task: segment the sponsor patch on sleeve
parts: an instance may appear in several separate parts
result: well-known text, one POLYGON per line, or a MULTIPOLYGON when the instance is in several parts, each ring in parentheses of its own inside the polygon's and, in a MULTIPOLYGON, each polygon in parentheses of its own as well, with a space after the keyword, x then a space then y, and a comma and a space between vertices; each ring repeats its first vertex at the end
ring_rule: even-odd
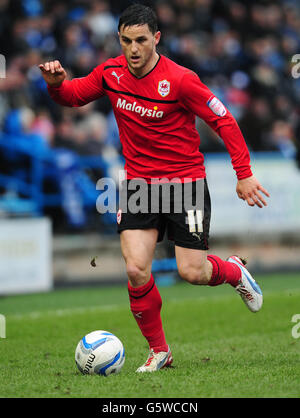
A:
POLYGON ((214 96, 212 96, 207 102, 207 106, 218 116, 222 117, 226 115, 227 111, 225 107, 219 99, 214 96))

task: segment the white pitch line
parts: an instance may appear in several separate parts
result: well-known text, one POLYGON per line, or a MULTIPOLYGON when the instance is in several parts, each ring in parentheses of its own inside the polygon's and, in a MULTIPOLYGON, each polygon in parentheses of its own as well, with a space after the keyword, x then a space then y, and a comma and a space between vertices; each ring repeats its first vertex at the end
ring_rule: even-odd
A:
MULTIPOLYGON (((31 319, 33 320, 49 316, 47 317, 54 316, 59 317, 77 314, 81 314, 89 312, 100 312, 111 311, 119 309, 129 309, 129 303, 127 304, 113 304, 101 306, 100 305, 96 305, 88 307, 79 307, 50 310, 33 311, 25 313, 19 314, 7 314, 5 318, 16 320, 31 319)), ((173 298, 165 301, 165 306, 170 303, 171 304, 176 304, 176 305, 184 303, 187 301, 187 299, 182 300, 182 299, 173 298)), ((189 301, 194 302, 200 303, 205 301, 206 299, 204 296, 199 298, 194 298, 188 299, 189 301)), ((210 299, 215 299, 214 297, 210 299)))
POLYGON ((115 304, 113 305, 98 306, 84 307, 78 307, 52 310, 40 311, 34 311, 22 314, 18 314, 6 315, 8 319, 20 320, 27 319, 38 319, 42 317, 49 316, 58 316, 58 317, 85 313, 90 312, 105 311, 109 311, 127 307, 127 305, 119 305, 115 304))
MULTIPOLYGON (((113 304, 101 306, 100 305, 96 305, 88 307, 79 307, 60 309, 40 311, 34 311, 22 314, 7 314, 6 317, 8 319, 20 320, 27 319, 38 319, 42 317, 53 316, 59 317, 77 314, 81 314, 89 312, 100 312, 111 311, 119 309, 129 309, 129 304, 113 304)), ((205 295, 195 298, 184 299, 170 298, 164 302, 165 306, 168 304, 180 304, 188 302, 186 301, 200 303, 207 302, 208 300, 213 301, 231 299, 238 296, 233 293, 232 295, 209 295, 206 299, 205 295)), ((292 293, 295 296, 300 294, 300 291, 297 289, 287 289, 283 291, 280 294, 289 295, 292 293)), ((264 296, 279 293, 269 290, 264 292, 264 296)))

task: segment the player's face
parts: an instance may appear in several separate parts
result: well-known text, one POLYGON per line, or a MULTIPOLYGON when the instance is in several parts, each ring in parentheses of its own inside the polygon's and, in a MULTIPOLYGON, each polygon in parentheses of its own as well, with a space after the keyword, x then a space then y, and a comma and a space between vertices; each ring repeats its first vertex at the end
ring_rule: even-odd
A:
POLYGON ((124 25, 120 28, 119 37, 122 49, 127 61, 130 71, 137 76, 141 77, 149 72, 154 66, 158 58, 158 54, 156 52, 156 46, 160 39, 160 32, 153 33, 149 30, 149 26, 146 24, 144 25, 140 25, 126 26, 124 29, 124 25))

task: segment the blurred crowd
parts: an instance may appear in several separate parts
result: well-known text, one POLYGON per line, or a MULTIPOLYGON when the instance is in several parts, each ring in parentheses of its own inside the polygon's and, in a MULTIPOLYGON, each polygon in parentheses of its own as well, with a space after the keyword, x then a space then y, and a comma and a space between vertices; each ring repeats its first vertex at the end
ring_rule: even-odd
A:
MULTIPOLYGON (((182 65, 193 69, 219 98, 226 104, 237 120, 251 151, 279 151, 287 157, 297 158, 300 138, 300 71, 293 76, 292 67, 296 65, 291 58, 300 52, 300 3, 296 0, 261 1, 251 0, 158 0, 142 3, 151 6, 156 10, 162 35, 159 51, 182 65)), ((0 131, 10 134, 34 133, 38 135, 43 145, 51 148, 65 147, 83 155, 100 155, 110 149, 119 154, 121 150, 115 121, 109 101, 105 98, 78 109, 61 108, 50 99, 38 65, 48 60, 58 59, 67 70, 69 78, 85 76, 96 66, 110 57, 121 53, 117 35, 117 26, 120 12, 134 1, 100 0, 0 0, 0 37, 1 53, 6 59, 6 77, 0 79, 0 131)), ((201 148, 203 152, 224 151, 223 142, 201 121, 197 121, 202 140, 201 148)))

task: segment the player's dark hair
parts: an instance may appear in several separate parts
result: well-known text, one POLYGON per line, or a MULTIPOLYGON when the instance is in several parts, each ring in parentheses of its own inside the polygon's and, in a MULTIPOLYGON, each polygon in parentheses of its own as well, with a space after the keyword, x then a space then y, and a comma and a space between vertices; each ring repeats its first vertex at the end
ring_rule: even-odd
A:
POLYGON ((118 31, 124 24, 124 28, 130 26, 137 25, 141 25, 148 24, 149 29, 154 35, 158 29, 157 18, 156 14, 153 9, 147 6, 140 4, 133 4, 124 10, 120 17, 118 27, 118 31))

